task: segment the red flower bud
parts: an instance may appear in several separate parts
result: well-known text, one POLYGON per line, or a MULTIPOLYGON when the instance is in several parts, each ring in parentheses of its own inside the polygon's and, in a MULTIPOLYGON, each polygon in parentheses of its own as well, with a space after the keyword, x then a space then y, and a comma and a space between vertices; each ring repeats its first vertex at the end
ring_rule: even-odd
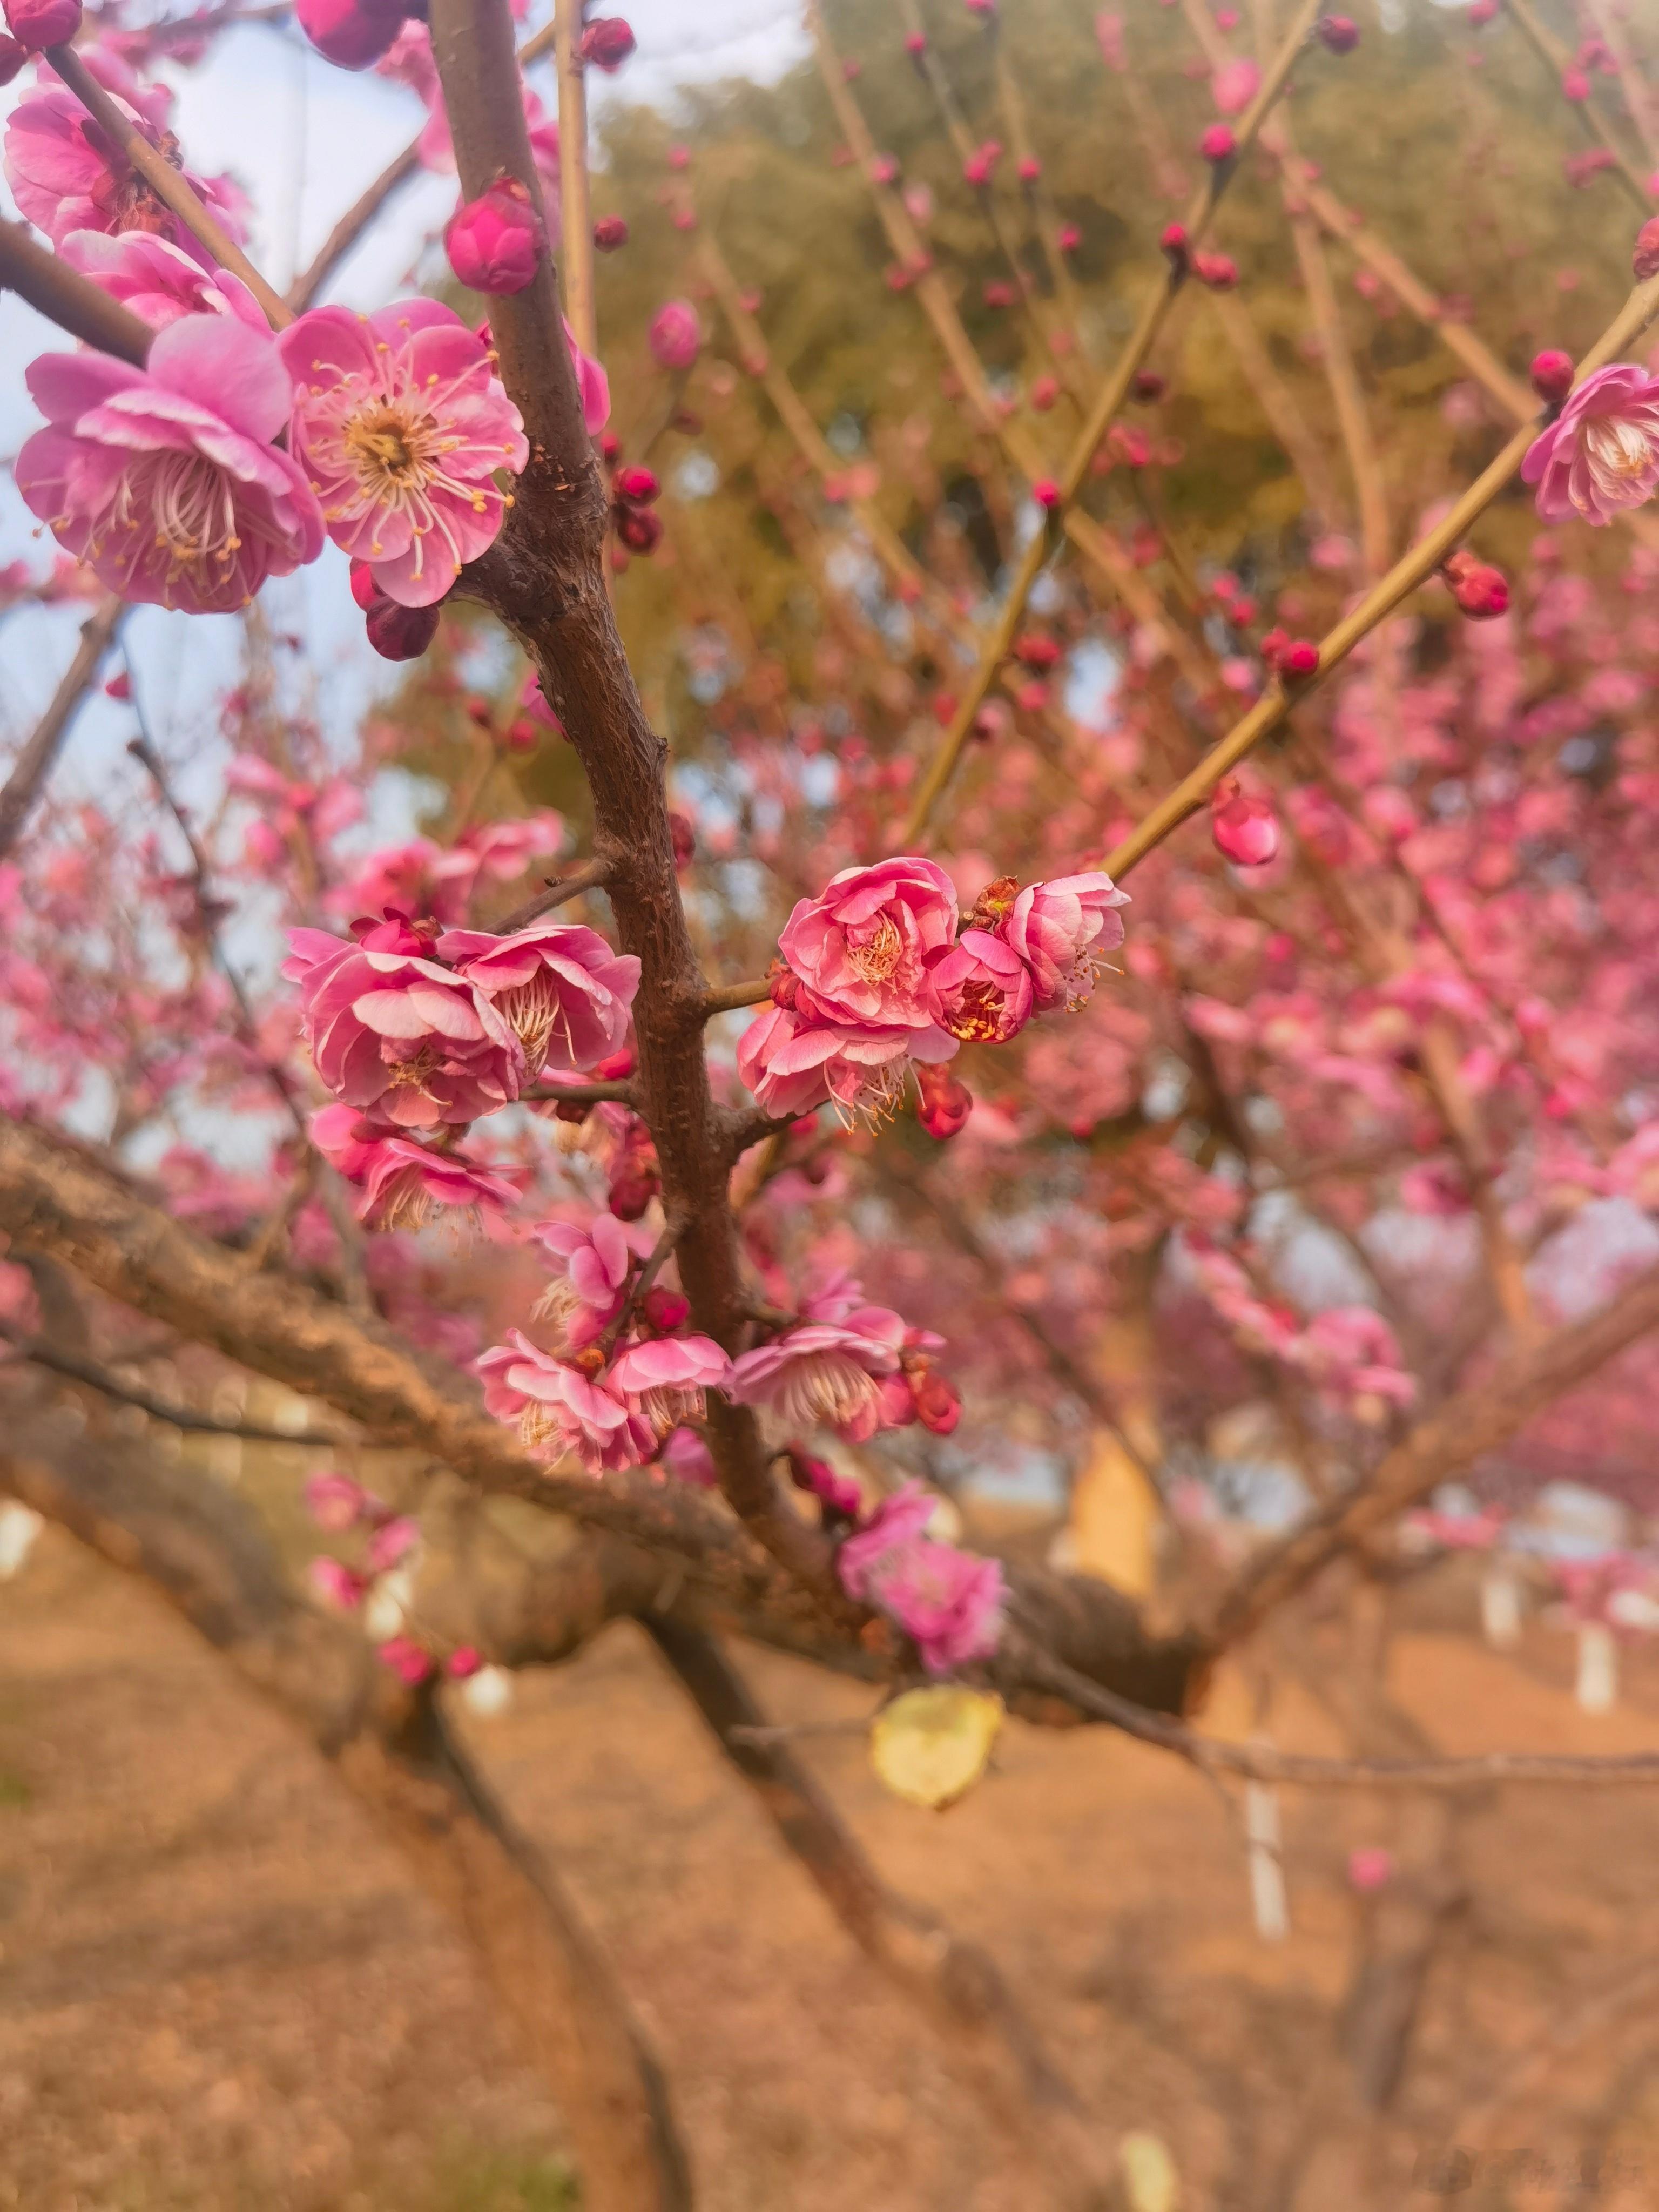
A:
POLYGON ((1081 228, 1074 223, 1066 223, 1060 226, 1056 234, 1056 245, 1059 251, 1067 253, 1075 252, 1083 240, 1081 228))
POLYGON ((1534 356, 1530 367, 1529 377, 1533 388, 1539 397, 1552 404, 1558 404, 1565 399, 1572 386, 1574 365, 1571 356, 1563 350, 1553 349, 1541 351, 1534 356))
POLYGON ((27 50, 15 39, 0 34, 0 88, 9 85, 18 75, 27 58, 27 50))
POLYGON ((599 442, 601 456, 607 465, 614 465, 618 460, 623 449, 620 439, 609 429, 602 434, 599 442))
POLYGON ((1199 150, 1205 160, 1212 163, 1219 163, 1231 159, 1237 151, 1237 139, 1230 125, 1221 121, 1208 125, 1200 137, 1199 150))
POLYGON ((1466 13, 1466 20, 1472 28, 1481 28, 1493 21, 1498 12, 1500 0, 1471 0, 1466 13))
POLYGON ((1062 499, 1060 486, 1052 478, 1044 477, 1037 480, 1031 486, 1032 496, 1038 504, 1047 509, 1053 509, 1059 507, 1062 499))
POLYGON ((1285 675, 1293 678, 1304 678, 1316 672, 1320 665, 1319 647, 1310 640, 1293 640, 1283 651, 1279 665, 1285 675))
POLYGON ((915 1067, 919 1094, 918 1119, 928 1134, 941 1142, 958 1133, 970 1115, 974 1102, 970 1091, 945 1066, 918 1063, 915 1067))
POLYGON ((1580 103, 1589 100, 1591 88, 1589 78, 1583 70, 1575 64, 1565 69, 1561 79, 1561 88, 1565 98, 1574 103, 1580 103))
POLYGON ((33 52, 71 40, 82 24, 82 12, 81 0, 5 0, 4 14, 10 30, 19 45, 27 51, 33 52))
POLYGON ((593 225, 593 241, 597 251, 608 253, 617 250, 626 244, 629 236, 629 227, 624 218, 615 215, 599 217, 593 225))
POLYGON ((1342 56, 1352 52, 1358 43, 1359 33, 1357 24, 1350 18, 1340 15, 1326 15, 1320 18, 1316 26, 1316 35, 1328 50, 1334 54, 1342 56))
POLYGON ((516 178, 504 175, 495 179, 481 196, 459 206, 445 230, 445 246, 452 268, 460 283, 485 295, 510 295, 523 291, 532 282, 547 243, 544 226, 526 185, 516 178))
POLYGON ((618 470, 614 479, 614 488, 618 497, 630 504, 639 506, 647 505, 655 501, 660 493, 660 483, 653 471, 641 465, 628 465, 618 470))
POLYGON ((1168 390, 1166 380, 1158 373, 1145 368, 1135 372, 1131 386, 1132 395, 1136 400, 1149 404, 1162 400, 1168 390))
POLYGON ((511 754, 526 755, 536 750, 541 742, 541 732, 538 726, 527 717, 520 716, 514 720, 507 726, 502 739, 503 748, 511 754))
POLYGON ((935 1435, 950 1435, 959 1424, 962 1409, 960 1396, 951 1382, 925 1363, 920 1363, 918 1370, 908 1376, 917 1417, 922 1425, 935 1435))
POLYGON ((420 657, 429 647, 440 624, 441 611, 437 605, 409 608, 386 598, 379 598, 366 611, 366 629, 369 643, 378 654, 395 662, 420 657))
POLYGON ((1231 290, 1237 285, 1239 272, 1235 260, 1227 254, 1198 252, 1192 256, 1191 265, 1194 275, 1206 287, 1218 290, 1231 290))
POLYGON ((1509 581, 1501 570, 1480 561, 1466 549, 1459 549, 1443 563, 1442 573, 1461 611, 1471 619, 1493 619, 1507 612, 1510 599, 1509 581))
POLYGON ((665 1333, 681 1326, 689 1317, 690 1310, 689 1301, 682 1293, 659 1285, 653 1285, 641 1302, 641 1312, 651 1327, 665 1333))
POLYGON ((404 10, 398 0, 295 0, 295 14, 306 37, 317 50, 336 64, 353 70, 366 68, 386 52, 401 30, 404 10))
POLYGON ((1022 182, 1035 183, 1042 175, 1042 163, 1036 157, 1029 155, 1018 161, 1017 173, 1022 182))
POLYGON ((1632 257, 1632 270, 1638 279, 1644 281, 1659 273, 1659 216, 1649 220, 1638 233, 1632 257))
POLYGON ((652 354, 661 367, 672 370, 690 369, 696 362, 702 343, 702 329, 695 307, 688 301, 675 299, 663 305, 649 325, 648 342, 652 354))
POLYGON ((1014 304, 1015 294, 1012 285, 1000 280, 992 280, 984 285, 982 294, 985 307, 994 310, 1006 310, 1014 304))
POLYGON ((107 681, 104 688, 106 696, 118 701, 128 701, 131 696, 131 687, 130 675, 125 670, 118 672, 107 681))
POLYGON ((617 537, 630 552, 647 556, 654 551, 662 538, 663 526, 660 517, 649 508, 623 505, 615 513, 615 527, 617 537))
POLYGON ((640 1219, 648 1208, 658 1189, 659 1178, 655 1169, 625 1158, 612 1177, 608 1194, 608 1209, 617 1218, 628 1223, 640 1219))
POLYGON ((1013 646, 1014 655, 1027 666, 1037 670, 1051 669, 1062 659, 1062 648, 1057 641, 1039 633, 1029 632, 1018 636, 1013 646))
POLYGON ((904 40, 905 51, 915 59, 918 59, 927 52, 927 42, 925 33, 919 30, 906 34, 904 40))
POLYGON ((576 45, 577 57, 584 63, 590 63, 607 73, 613 73, 635 51, 635 36, 627 20, 620 18, 598 18, 587 24, 576 45))
POLYGON ((1237 866, 1252 867, 1264 865, 1276 857, 1279 844, 1279 823, 1270 801, 1245 793, 1237 777, 1227 776, 1219 782, 1212 795, 1212 829, 1216 847, 1228 860, 1237 866))
POLYGON ((383 596, 374 578, 372 568, 367 562, 353 559, 349 565, 349 587, 354 601, 360 610, 367 614, 383 596))
POLYGON ((1034 411, 1047 412, 1054 406, 1059 396, 1060 388, 1058 380, 1052 376, 1044 374, 1034 380, 1028 395, 1028 402, 1034 411))

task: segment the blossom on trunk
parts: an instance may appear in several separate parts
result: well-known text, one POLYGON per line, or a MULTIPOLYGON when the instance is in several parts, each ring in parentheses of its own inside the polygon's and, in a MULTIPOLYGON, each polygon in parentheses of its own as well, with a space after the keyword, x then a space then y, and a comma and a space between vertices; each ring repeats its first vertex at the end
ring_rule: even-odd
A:
POLYGON ((1540 517, 1551 523, 1580 518, 1597 526, 1608 523, 1616 513, 1644 504, 1659 487, 1659 378, 1632 363, 1614 363, 1591 374, 1571 393, 1558 416, 1531 445, 1521 467, 1523 480, 1538 487, 1536 503, 1540 517))
POLYGON ((530 1076, 547 1069, 572 1073, 589 1070, 623 1044, 641 971, 637 957, 617 953, 604 937, 586 927, 548 919, 503 938, 484 931, 451 930, 439 939, 435 950, 490 1002, 521 1042, 530 1076))
POLYGON ((841 1544, 836 1555, 838 1577, 848 1596, 881 1610, 911 1637, 928 1672, 940 1675, 971 1661, 994 1656, 1000 1639, 1004 1590, 1001 1565, 929 1538, 924 1533, 934 1512, 935 1500, 917 1486, 909 1485, 877 1507, 868 1522, 841 1544))
POLYGON ((311 310, 289 326, 277 341, 295 385, 290 444, 320 502, 329 536, 349 555, 368 563, 379 592, 404 606, 428 606, 445 597, 465 563, 487 550, 501 527, 507 502, 494 479, 501 470, 520 474, 529 459, 520 415, 495 374, 491 355, 452 310, 434 301, 409 299, 364 318, 335 305, 311 310))
POLYGON ((573 1455, 587 1472, 596 1474, 645 1464, 655 1455, 658 1439, 648 1423, 604 1385, 591 1379, 580 1367, 541 1351, 516 1329, 508 1331, 507 1343, 488 1350, 473 1364, 484 1382, 484 1407, 496 1419, 515 1424, 530 1457, 547 1462, 573 1455))
POLYGON ((269 575, 286 575, 319 555, 323 522, 301 469, 273 443, 289 410, 289 380, 271 341, 229 314, 187 314, 157 333, 143 369, 99 353, 46 354, 29 366, 25 380, 48 425, 24 441, 14 472, 22 498, 66 550, 122 598, 196 613, 235 611, 248 604, 269 575))
POLYGON ((407 1129, 471 1121, 517 1098, 526 1069, 519 1040, 486 997, 427 956, 428 939, 396 918, 368 928, 358 942, 347 942, 313 929, 294 929, 284 977, 298 983, 313 1060, 323 1082, 344 1103, 407 1129))
POLYGON ((1091 993, 1098 961, 1124 941, 1124 925, 1115 909, 1129 901, 1104 872, 1089 872, 1035 884, 1020 891, 1001 927, 1001 934, 1030 969, 1037 1012, 1081 1005, 1091 993))
POLYGON ((801 987, 795 1001, 799 1011, 827 1020, 885 1029, 927 1030, 937 1023, 937 1001, 929 981, 929 963, 954 943, 957 918, 956 894, 950 876, 936 862, 904 854, 873 866, 842 870, 818 898, 798 902, 779 938, 780 951, 801 987))
POLYGON ((656 1338, 630 1345, 616 1357, 605 1376, 605 1384, 650 1421, 659 1437, 664 1437, 687 1420, 701 1417, 705 1409, 705 1390, 723 1384, 732 1365, 722 1347, 704 1334, 656 1338))
MULTIPOLYGON (((106 138, 76 96, 66 87, 52 83, 39 87, 18 102, 6 125, 4 170, 19 211, 59 246, 75 231, 89 230, 112 234, 142 230, 167 240, 210 266, 206 251, 106 138)), ((123 89, 106 86, 125 120, 175 167, 233 240, 240 242, 246 230, 228 180, 204 179, 181 168, 177 140, 161 125, 155 106, 132 81, 123 89)), ((94 47, 86 57, 91 73, 102 79, 110 58, 94 47)))

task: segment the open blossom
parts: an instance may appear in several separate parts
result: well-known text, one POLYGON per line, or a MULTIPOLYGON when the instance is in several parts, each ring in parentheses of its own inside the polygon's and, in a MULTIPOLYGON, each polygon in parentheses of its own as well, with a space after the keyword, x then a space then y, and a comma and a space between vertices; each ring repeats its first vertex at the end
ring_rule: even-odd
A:
POLYGON ((838 1576, 848 1595, 886 1613, 915 1640, 927 1670, 939 1675, 969 1662, 994 1656, 1000 1639, 1004 1589, 1000 1563, 963 1552, 925 1535, 936 1501, 916 1486, 909 1485, 878 1506, 866 1525, 845 1539, 836 1553, 838 1576))
POLYGON ((941 1024, 952 1036, 969 1042, 1003 1042, 1012 1036, 1029 1021, 1034 1009, 1034 990, 1030 973, 1022 958, 1005 939, 984 931, 969 928, 938 960, 930 970, 930 981, 939 1005, 941 1024))
POLYGON ((866 1441, 881 1425, 882 1402, 878 1378, 896 1373, 903 1327, 899 1322, 897 1335, 867 1333, 858 1326, 851 1323, 811 1320, 772 1341, 742 1354, 732 1362, 726 1394, 736 1402, 763 1407, 775 1413, 787 1429, 803 1430, 822 1423, 854 1442, 866 1441))
POLYGON ((1615 363, 1590 375, 1570 395, 1559 416, 1532 444, 1521 467, 1524 481, 1537 485, 1537 512, 1545 521, 1558 522, 1580 518, 1595 526, 1607 525, 1616 513, 1644 504, 1659 487, 1659 378, 1631 363, 1615 363))
POLYGON ((927 975, 930 962, 954 942, 957 917, 956 894, 949 874, 935 862, 908 855, 838 872, 819 898, 798 902, 780 937, 780 951, 803 988, 796 1001, 802 1012, 831 1020, 876 1027, 926 1030, 936 1021, 936 1004, 927 975))
POLYGON ((629 1346, 617 1356, 605 1376, 605 1382, 650 1421, 659 1437, 704 1412, 706 1389, 724 1383, 732 1365, 722 1347, 705 1335, 691 1334, 650 1340, 629 1346))
POLYGON ((247 604, 269 575, 286 575, 319 553, 323 522, 301 468, 272 443, 289 410, 289 379, 271 341, 231 315, 189 313, 157 333, 143 370, 100 353, 46 354, 29 366, 25 380, 48 425, 27 440, 15 461, 15 479, 27 504, 68 550, 123 598, 195 613, 235 611, 247 604))
POLYGON ((545 919, 505 938, 483 931, 452 930, 439 939, 435 950, 488 999, 523 1045, 528 1073, 533 1077, 545 1067, 564 1073, 586 1072, 624 1042, 641 969, 637 957, 617 953, 603 936, 584 926, 545 919))
POLYGON ((805 1115, 829 1102, 848 1124, 860 1116, 876 1121, 895 1111, 902 1099, 905 1080, 913 1059, 933 1062, 949 1058, 957 1048, 956 1042, 938 1026, 919 1032, 812 1020, 779 1006, 764 1011, 738 1041, 738 1073, 763 1110, 778 1120, 805 1115))
POLYGON ((554 1260, 557 1271, 535 1311, 556 1316, 573 1350, 580 1350, 597 1340, 621 1310, 632 1264, 641 1242, 641 1234, 608 1212, 598 1213, 587 1227, 556 1220, 541 1223, 533 1231, 536 1239, 554 1260))
POLYGON ((498 471, 521 472, 529 456, 521 417, 500 382, 485 347, 452 310, 431 300, 408 300, 366 318, 334 306, 311 310, 283 331, 277 342, 295 384, 290 444, 321 504, 328 533, 348 554, 368 563, 379 592, 403 606, 431 606, 452 587, 462 565, 485 551, 500 531, 507 501, 494 479, 498 471))
POLYGON ((398 1135, 380 1139, 374 1146, 362 1177, 364 1191, 361 1217, 372 1226, 383 1229, 416 1228, 428 1222, 441 1208, 457 1208, 471 1216, 485 1209, 505 1209, 518 1198, 518 1183, 513 1177, 459 1152, 443 1152, 398 1135))
POLYGON ((1103 872, 1090 872, 1032 884, 1019 892, 1000 932, 1030 971, 1036 1012, 1082 1004, 1091 993, 1097 962, 1123 942, 1122 918, 1113 909, 1128 902, 1128 895, 1118 890, 1103 872))
MULTIPOLYGON (((207 253, 113 146, 69 88, 52 82, 40 87, 18 102, 6 125, 4 171, 20 212, 58 246, 74 231, 147 232, 168 240, 207 264, 207 253)), ((115 65, 126 84, 106 85, 127 121, 174 166, 180 166, 177 141, 157 119, 166 110, 146 99, 130 73, 115 65)), ((185 179, 232 239, 240 242, 245 232, 236 202, 224 180, 209 180, 183 170, 185 179)), ((90 73, 104 80, 112 58, 94 47, 85 56, 90 73)))
POLYGON ((229 315, 269 339, 269 326, 263 312, 243 282, 226 270, 210 270, 165 238, 137 229, 117 234, 86 230, 70 233, 59 244, 60 258, 156 331, 191 313, 229 315))
POLYGON ((646 1464, 657 1450, 657 1437, 647 1422, 604 1385, 593 1381, 578 1367, 538 1349, 519 1330, 509 1330, 507 1342, 485 1352, 474 1364, 484 1381, 484 1407, 495 1419, 515 1423, 530 1456, 550 1462, 569 1454, 592 1474, 646 1464))
POLYGON ((376 1114, 404 1130, 470 1121, 518 1097, 526 1063, 519 1041, 488 998, 426 956, 427 939, 395 918, 367 930, 358 942, 346 942, 319 931, 299 928, 291 933, 292 953, 282 973, 299 984, 313 1059, 322 1080, 344 1104, 376 1114))

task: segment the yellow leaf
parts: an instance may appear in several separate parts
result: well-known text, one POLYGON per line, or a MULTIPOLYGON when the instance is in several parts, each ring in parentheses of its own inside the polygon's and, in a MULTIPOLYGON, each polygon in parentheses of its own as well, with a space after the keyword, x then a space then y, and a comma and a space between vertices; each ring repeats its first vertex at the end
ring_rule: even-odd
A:
POLYGON ((910 1803, 940 1810, 959 1799, 983 1774, 1003 1717, 1001 1698, 953 1685, 939 1685, 906 1692, 882 1711, 871 1729, 871 1757, 877 1776, 893 1794, 910 1803))
POLYGON ((1119 2145, 1119 2157, 1127 2197, 1133 2212, 1176 2212, 1179 2200, 1179 2178, 1170 2151, 1160 2138, 1152 2133, 1137 2131, 1124 2136, 1119 2145))

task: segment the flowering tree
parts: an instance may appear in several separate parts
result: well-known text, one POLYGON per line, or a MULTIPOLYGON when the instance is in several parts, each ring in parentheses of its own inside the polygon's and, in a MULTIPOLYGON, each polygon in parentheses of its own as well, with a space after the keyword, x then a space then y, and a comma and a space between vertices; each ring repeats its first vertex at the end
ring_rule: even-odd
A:
POLYGON ((890 389, 850 338, 829 366, 780 269, 775 337, 716 230, 757 237, 771 199, 708 220, 702 187, 741 188, 742 116, 712 116, 692 150, 624 118, 605 175, 632 213, 593 216, 584 75, 627 60, 628 26, 569 6, 527 33, 505 0, 298 0, 298 27, 330 63, 393 76, 425 107, 419 135, 283 296, 245 257, 237 190, 190 169, 154 70, 229 19, 82 21, 80 0, 9 0, 7 172, 22 222, 0 232, 0 277, 79 343, 35 361, 15 488, 64 558, 7 574, 13 598, 92 598, 82 647, 0 793, 3 1291, 10 1490, 158 1583, 316 1738, 465 1922, 568 2105, 596 2207, 690 2201, 665 2091, 636 2021, 552 1875, 527 1856, 445 1728, 441 1680, 569 1653, 616 1615, 637 1615, 858 1938, 1045 2108, 1070 2171, 1067 2094, 988 1959, 889 1895, 748 1693, 720 1638, 737 1632, 880 1682, 883 1771, 935 1804, 977 1776, 999 1712, 1123 1727, 1223 1777, 1421 1786, 1591 1771, 1522 1747, 1449 1762, 1357 1707, 1350 1763, 1227 1746, 1194 1726, 1212 1668, 1322 1577, 1385 1582, 1400 1518, 1455 1475, 1509 1504, 1560 1462, 1612 1488, 1651 1474, 1638 1414, 1658 1310, 1651 823, 1659 381, 1634 354, 1659 306, 1659 225, 1645 222, 1655 110, 1624 31, 1559 52, 1524 0, 1507 4, 1594 137, 1568 184, 1600 194, 1607 310, 1486 337, 1340 199, 1292 136, 1372 49, 1343 15, 1188 7, 1155 30, 1106 12, 1062 70, 1133 134, 1139 196, 1103 202, 1070 142, 1042 145, 1015 29, 976 0, 939 35, 913 4, 810 21, 819 67, 776 95, 830 147, 839 236, 884 258, 853 316, 895 331, 890 389), (210 820, 146 725, 132 743, 152 813, 53 804, 52 769, 132 604, 244 621, 210 820), (65 1411, 125 1402, 169 1429, 258 1432, 201 1406, 226 1371, 268 1378, 309 1401, 316 1609, 281 1578, 242 1510, 138 1439, 65 1411), (410 671, 353 729, 313 705, 267 611, 307 565, 331 562, 375 653, 410 671), (316 301, 347 246, 420 165, 459 175, 435 289, 357 311, 316 301), (959 1540, 940 1494, 1036 1453, 1074 1475, 1068 1571, 1006 1562, 959 1540), (1218 1521, 1213 1421, 1265 1404, 1302 1503, 1288 1530, 1240 1557, 1218 1521), (568 1532, 557 1565, 485 1582, 438 1541, 443 1474, 465 1500, 526 1500, 568 1532), (1159 1584, 1093 1548, 1092 1504, 1127 1480, 1164 1524, 1159 1584), (362 825, 381 778, 413 766, 446 787, 428 833, 375 849, 362 825), (1409 369, 1389 444, 1361 369, 1391 343, 1409 369), (1287 295, 1307 324, 1301 353, 1251 305, 1287 295), (360 1478, 362 1453, 386 1454, 402 1510, 360 1478), (1382 339, 1338 301, 1340 252, 1382 339), (599 325, 613 264, 623 343, 599 325), (1240 449, 1280 488, 1264 507, 1240 449))

